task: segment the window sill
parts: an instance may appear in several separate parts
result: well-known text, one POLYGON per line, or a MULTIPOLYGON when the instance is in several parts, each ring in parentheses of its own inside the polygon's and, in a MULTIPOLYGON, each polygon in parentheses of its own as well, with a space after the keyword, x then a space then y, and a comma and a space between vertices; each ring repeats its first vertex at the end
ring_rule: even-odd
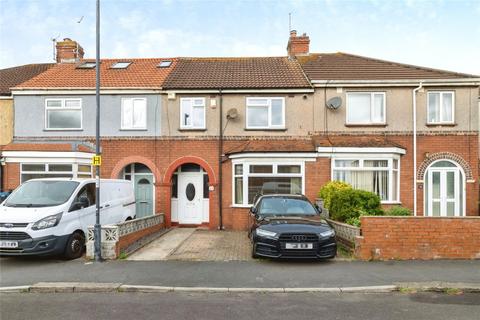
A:
POLYGON ((46 129, 48 128, 42 130, 47 132, 50 131, 83 131, 83 129, 62 129, 64 128, 60 129, 46 129))
POLYGON ((248 209, 252 207, 252 205, 235 205, 237 204, 229 206, 232 208, 237 208, 248 209))
POLYGON ((146 128, 130 128, 132 129, 128 128, 122 128, 118 130, 123 131, 148 131, 148 129, 146 128))
POLYGON ((179 128, 178 131, 182 132, 195 131, 207 131, 207 128, 179 128))
POLYGON ((367 124, 350 124, 346 123, 345 126, 346 127, 387 127, 387 124, 385 123, 381 124, 383 123, 376 124, 378 123, 371 124, 365 123, 367 124))
POLYGON ((283 132, 287 131, 287 128, 246 128, 243 130, 248 131, 274 131, 283 132))
POLYGON ((401 205, 402 203, 403 202, 395 201, 381 201, 381 204, 384 205, 401 205))
POLYGON ((457 123, 426 123, 425 126, 428 127, 453 127, 457 126, 457 123))

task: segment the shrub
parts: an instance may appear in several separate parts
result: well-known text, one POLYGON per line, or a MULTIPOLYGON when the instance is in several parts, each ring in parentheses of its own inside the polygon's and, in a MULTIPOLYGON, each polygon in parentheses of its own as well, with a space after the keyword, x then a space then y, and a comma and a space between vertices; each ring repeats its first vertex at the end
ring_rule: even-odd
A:
POLYGON ((407 208, 400 206, 394 206, 385 212, 386 217, 387 216, 408 216, 412 215, 412 212, 407 208))
POLYGON ((348 184, 340 181, 331 181, 321 187, 318 196, 323 199, 324 203, 324 207, 328 209, 330 211, 331 200, 334 194, 339 191, 348 189, 352 189, 351 185, 348 184))
POLYGON ((331 200, 329 212, 331 218, 338 221, 345 222, 352 218, 357 218, 363 215, 379 215, 383 214, 380 204, 380 197, 374 193, 368 191, 353 189, 345 189, 334 193, 333 194, 331 200))

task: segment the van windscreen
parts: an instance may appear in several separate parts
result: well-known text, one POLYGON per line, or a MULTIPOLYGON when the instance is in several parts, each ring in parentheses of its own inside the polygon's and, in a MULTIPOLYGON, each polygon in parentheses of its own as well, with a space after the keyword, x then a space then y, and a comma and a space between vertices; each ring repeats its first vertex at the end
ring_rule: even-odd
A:
POLYGON ((79 184, 79 182, 71 181, 60 181, 38 180, 32 180, 23 184, 17 189, 12 194, 5 203, 5 206, 14 207, 41 207, 54 206, 62 204, 68 200, 79 184))

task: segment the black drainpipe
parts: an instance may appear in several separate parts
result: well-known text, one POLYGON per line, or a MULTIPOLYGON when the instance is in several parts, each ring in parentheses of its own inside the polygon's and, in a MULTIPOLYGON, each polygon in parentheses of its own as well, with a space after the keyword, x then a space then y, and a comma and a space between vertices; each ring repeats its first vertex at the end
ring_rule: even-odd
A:
POLYGON ((219 89, 219 145, 218 152, 219 170, 218 193, 219 215, 219 229, 223 231, 223 223, 222 202, 222 192, 223 186, 222 179, 223 181, 222 171, 223 149, 223 102, 222 91, 223 90, 219 89))

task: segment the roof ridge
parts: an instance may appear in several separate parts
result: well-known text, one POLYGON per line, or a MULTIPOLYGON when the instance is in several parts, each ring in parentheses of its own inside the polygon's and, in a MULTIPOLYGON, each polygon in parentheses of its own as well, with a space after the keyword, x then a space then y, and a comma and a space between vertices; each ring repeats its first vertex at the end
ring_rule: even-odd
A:
POLYGON ((363 59, 385 63, 392 65, 398 65, 410 68, 421 69, 426 71, 435 72, 447 73, 449 74, 476 78, 480 77, 479 75, 470 74, 458 72, 447 70, 421 66, 398 62, 369 57, 355 54, 343 52, 337 52, 337 54, 345 55, 363 59))
POLYGON ((53 65, 57 64, 54 62, 50 62, 52 63, 30 63, 22 65, 15 66, 11 67, 3 68, 5 69, 0 69, 0 71, 5 71, 13 69, 26 67, 33 66, 40 66, 53 65))

